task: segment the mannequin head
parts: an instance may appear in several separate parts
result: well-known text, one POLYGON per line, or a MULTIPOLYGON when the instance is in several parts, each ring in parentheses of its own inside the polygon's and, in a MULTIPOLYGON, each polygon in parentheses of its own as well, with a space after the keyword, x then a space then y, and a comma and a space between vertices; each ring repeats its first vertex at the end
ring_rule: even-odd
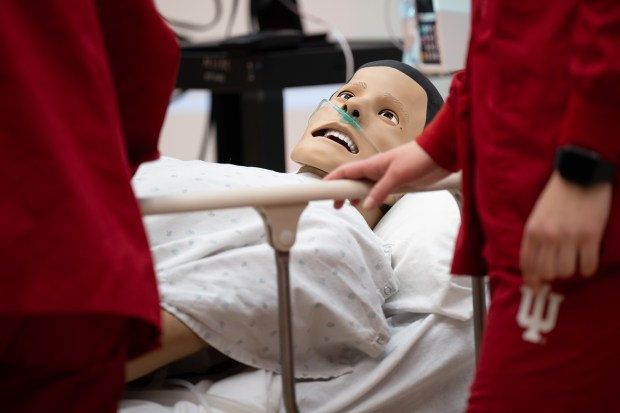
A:
POLYGON ((367 158, 376 153, 386 151, 410 141, 419 134, 441 106, 442 100, 438 92, 426 77, 408 65, 397 61, 378 61, 369 63, 360 67, 349 81, 331 96, 330 104, 321 105, 310 118, 306 129, 301 139, 292 151, 291 159, 303 166, 310 167, 317 173, 323 175, 345 163, 367 158), (344 111, 345 115, 339 112, 334 106, 344 111))

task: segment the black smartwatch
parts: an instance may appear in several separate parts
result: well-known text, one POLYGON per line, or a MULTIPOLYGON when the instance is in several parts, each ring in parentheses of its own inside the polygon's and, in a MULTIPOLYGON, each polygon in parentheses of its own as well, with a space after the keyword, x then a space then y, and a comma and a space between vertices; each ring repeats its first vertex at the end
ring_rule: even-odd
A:
POLYGON ((583 186, 589 186, 598 183, 612 182, 614 180, 616 171, 616 165, 602 158, 598 153, 591 150, 572 145, 560 146, 556 153, 554 167, 565 180, 583 186))

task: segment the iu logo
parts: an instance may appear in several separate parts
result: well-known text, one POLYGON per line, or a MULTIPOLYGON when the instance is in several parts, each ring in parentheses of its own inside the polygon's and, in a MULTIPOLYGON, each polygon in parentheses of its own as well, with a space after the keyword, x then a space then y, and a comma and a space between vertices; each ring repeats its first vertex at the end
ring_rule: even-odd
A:
POLYGON ((521 286, 522 297, 517 316, 517 321, 520 326, 526 329, 522 335, 523 340, 534 343, 542 343, 541 333, 547 333, 553 330, 556 324, 560 304, 565 297, 561 294, 550 292, 550 284, 546 284, 536 293, 529 287, 525 285, 521 286))

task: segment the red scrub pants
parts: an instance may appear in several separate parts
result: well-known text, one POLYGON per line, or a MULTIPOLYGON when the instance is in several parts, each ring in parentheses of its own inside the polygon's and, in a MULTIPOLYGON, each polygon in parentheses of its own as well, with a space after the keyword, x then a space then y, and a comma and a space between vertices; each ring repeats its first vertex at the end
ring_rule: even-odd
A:
POLYGON ((116 413, 124 390, 125 363, 127 355, 127 318, 102 315, 34 315, 30 316, 0 316, 0 411, 15 413, 45 412, 50 413, 116 413))

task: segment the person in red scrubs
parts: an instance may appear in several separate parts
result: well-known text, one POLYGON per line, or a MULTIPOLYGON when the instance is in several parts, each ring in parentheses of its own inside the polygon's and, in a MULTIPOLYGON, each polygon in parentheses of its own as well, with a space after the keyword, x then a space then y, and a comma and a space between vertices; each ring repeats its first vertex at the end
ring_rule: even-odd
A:
POLYGON ((0 286, 0 410, 8 412, 116 412, 124 387, 124 362, 158 345, 159 327, 159 302, 152 262, 138 207, 129 180, 140 163, 158 158, 157 142, 178 69, 178 45, 171 31, 164 25, 151 0, 94 0, 38 2, 7 0, 0 7, 0 164, 0 286))
POLYGON ((521 0, 473 0, 472 5, 472 31, 465 70, 455 75, 447 102, 432 123, 416 139, 405 146, 358 163, 344 165, 325 178, 365 178, 377 181, 363 205, 370 208, 380 204, 390 191, 404 184, 425 184, 462 169, 463 219, 451 270, 456 274, 489 275, 491 299, 479 362, 468 405, 468 412, 564 412, 607 411, 617 403, 617 372, 620 365, 620 318, 616 317, 620 275, 620 195, 617 166, 620 158, 620 4, 617 0, 521 0))

